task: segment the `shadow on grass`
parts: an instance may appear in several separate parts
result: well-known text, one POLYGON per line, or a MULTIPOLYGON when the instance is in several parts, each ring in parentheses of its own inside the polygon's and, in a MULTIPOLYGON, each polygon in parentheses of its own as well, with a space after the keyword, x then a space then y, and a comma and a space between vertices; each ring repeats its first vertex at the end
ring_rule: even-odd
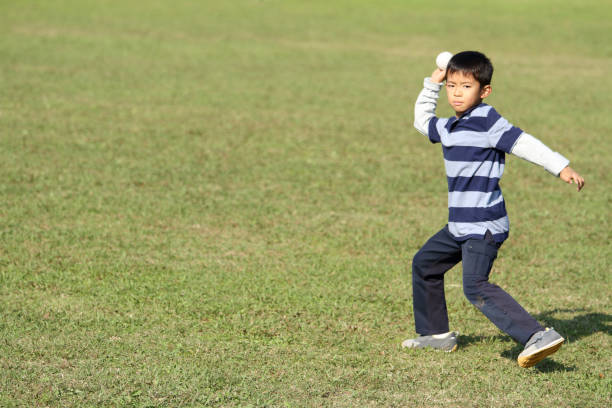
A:
MULTIPOLYGON (((575 313, 584 312, 586 309, 557 309, 549 311, 533 316, 546 327, 553 327, 570 342, 575 341, 598 332, 602 332, 608 335, 612 335, 612 316, 602 313, 589 313, 577 315, 570 319, 559 319, 554 317, 555 314, 562 313, 575 313)), ((554 361, 550 359, 546 359, 534 367, 538 371, 542 372, 573 371, 577 368, 574 366, 568 366, 554 361)), ((512 342, 509 336, 499 335, 493 337, 479 336, 468 336, 459 337, 460 344, 467 345, 474 343, 488 341, 493 341, 512 342)), ((523 345, 516 344, 510 349, 501 353, 503 357, 515 360, 523 349, 523 345)))
POLYGON ((556 309, 550 311, 544 312, 535 316, 536 319, 548 327, 553 327, 569 341, 575 341, 598 332, 602 332, 608 335, 612 335, 612 316, 602 313, 589 313, 577 315, 570 319, 558 319, 553 316, 558 313, 575 313, 584 312, 586 309, 556 309))

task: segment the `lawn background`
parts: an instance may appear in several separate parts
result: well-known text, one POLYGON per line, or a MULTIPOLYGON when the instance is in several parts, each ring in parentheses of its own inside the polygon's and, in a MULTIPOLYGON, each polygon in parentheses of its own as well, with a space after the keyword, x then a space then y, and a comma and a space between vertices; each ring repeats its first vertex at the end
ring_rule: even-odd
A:
MULTIPOLYGON (((517 406, 602 407, 612 404, 610 231, 612 100, 612 3, 605 1, 353 1, 114 1, 0 1, 0 406, 428 406, 517 406), (492 276, 543 323, 556 328, 568 339, 561 351, 533 369, 520 369, 515 362, 521 348, 500 332, 462 297, 460 266, 447 274, 446 285, 451 326, 462 333, 459 352, 450 354, 400 350, 401 341, 414 334, 411 305, 410 257, 446 220, 446 183, 439 145, 432 145, 412 128, 414 100, 440 51, 483 50, 494 62, 493 94, 487 100, 505 117, 569 158, 588 183, 581 194, 532 164, 509 156, 502 185, 512 226, 511 237, 502 248, 492 276)), ((442 94, 439 115, 451 115, 442 94)))

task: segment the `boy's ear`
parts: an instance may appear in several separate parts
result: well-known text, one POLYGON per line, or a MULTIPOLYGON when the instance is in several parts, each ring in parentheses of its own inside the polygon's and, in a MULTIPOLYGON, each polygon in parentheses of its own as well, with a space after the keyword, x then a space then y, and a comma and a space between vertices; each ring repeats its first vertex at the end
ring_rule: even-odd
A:
POLYGON ((482 99, 483 99, 490 95, 492 91, 492 89, 491 85, 485 85, 485 86, 481 88, 480 97, 482 99))

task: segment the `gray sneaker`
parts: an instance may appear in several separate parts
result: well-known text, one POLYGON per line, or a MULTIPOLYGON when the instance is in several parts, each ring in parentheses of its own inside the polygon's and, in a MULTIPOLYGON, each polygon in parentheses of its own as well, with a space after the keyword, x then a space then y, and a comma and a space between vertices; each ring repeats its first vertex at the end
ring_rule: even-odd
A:
POLYGON ((448 333, 434 335, 422 336, 412 339, 405 340, 402 344, 402 348, 424 348, 429 347, 438 350, 442 350, 448 352, 454 352, 457 348, 457 332, 446 332, 448 333))
POLYGON ((518 357, 518 364, 522 367, 530 367, 536 364, 546 357, 556 352, 562 345, 565 339, 557 332, 552 328, 548 328, 544 331, 539 331, 532 335, 525 346, 525 347, 518 357))

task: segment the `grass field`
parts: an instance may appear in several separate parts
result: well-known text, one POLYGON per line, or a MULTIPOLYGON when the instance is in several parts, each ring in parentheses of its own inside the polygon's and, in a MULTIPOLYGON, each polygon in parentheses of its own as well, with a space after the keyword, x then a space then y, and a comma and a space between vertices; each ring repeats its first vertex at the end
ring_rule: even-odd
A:
MULTIPOLYGON (((160 1, 17 1, 0 1, 0 406, 107 406, 164 407, 223 406, 603 407, 612 405, 611 205, 612 4, 602 0, 481 2, 377 1, 160 1), (414 101, 439 52, 478 49, 490 56, 496 68, 490 104, 511 121, 570 158, 588 183, 581 194, 532 164, 509 156, 502 184, 513 229, 494 266, 493 277, 544 324, 554 327, 568 339, 561 351, 534 368, 521 370, 515 360, 522 348, 500 332, 463 297, 460 266, 447 273, 446 290, 452 329, 462 332, 459 351, 451 354, 401 350, 400 342, 413 334, 410 267, 412 255, 446 221, 446 188, 441 152, 412 128, 414 101)), ((439 115, 452 114, 442 95, 439 115)))

